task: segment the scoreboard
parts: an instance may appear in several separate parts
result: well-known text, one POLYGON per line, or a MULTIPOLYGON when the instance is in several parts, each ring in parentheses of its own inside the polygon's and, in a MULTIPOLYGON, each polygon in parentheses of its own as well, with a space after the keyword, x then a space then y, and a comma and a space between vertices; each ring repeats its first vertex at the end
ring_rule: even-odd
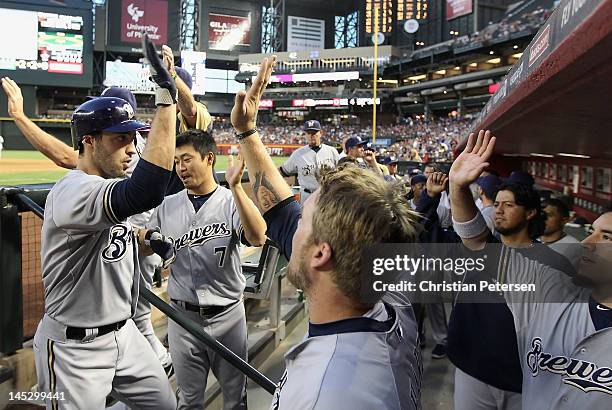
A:
POLYGON ((422 20, 426 20, 428 16, 428 0, 365 0, 364 25, 364 30, 366 34, 372 34, 375 30, 375 8, 378 8, 378 31, 382 33, 391 33, 395 25, 399 22, 410 19, 422 20))
MULTIPOLYGON (((0 35, 5 41, 0 42, 0 76, 8 76, 14 79, 17 83, 38 85, 90 87, 92 80, 92 60, 91 11, 84 10, 47 7, 39 6, 37 10, 32 10, 9 8, 0 8, 0 35)), ((37 7, 33 5, 28 6, 23 7, 37 7)))

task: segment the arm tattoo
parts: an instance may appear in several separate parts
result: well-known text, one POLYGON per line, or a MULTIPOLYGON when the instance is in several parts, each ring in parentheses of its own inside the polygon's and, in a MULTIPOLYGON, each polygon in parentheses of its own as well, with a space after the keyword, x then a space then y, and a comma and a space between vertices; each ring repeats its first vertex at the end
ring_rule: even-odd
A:
POLYGON ((255 172, 255 180, 252 186, 255 197, 258 203, 263 211, 270 209, 281 201, 278 194, 273 186, 268 179, 264 171, 255 172))

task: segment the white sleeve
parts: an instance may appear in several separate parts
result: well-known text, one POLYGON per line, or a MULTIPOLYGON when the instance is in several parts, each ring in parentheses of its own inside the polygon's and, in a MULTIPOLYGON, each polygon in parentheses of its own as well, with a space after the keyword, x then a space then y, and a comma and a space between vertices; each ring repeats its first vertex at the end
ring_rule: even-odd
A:
POLYGON ((85 176, 81 177, 64 179, 53 193, 53 205, 52 216, 56 226, 63 229, 85 231, 99 231, 122 222, 116 217, 111 204, 111 193, 116 184, 122 180, 116 179, 105 179, 94 176, 85 176))
POLYGON ((571 277, 549 266, 545 265, 519 254, 515 253, 509 266, 506 283, 535 284, 535 291, 517 292, 505 292, 505 296, 508 306, 513 314, 517 331, 528 326, 540 305, 554 303, 567 303, 575 299, 580 294, 580 289, 571 282, 571 277))
POLYGON ((145 223, 145 228, 149 229, 153 229, 159 227, 162 231, 163 233, 163 228, 161 222, 160 214, 163 203, 162 204, 155 208, 150 218, 146 224, 145 223))
POLYGON ((294 175, 292 174, 297 174, 298 169, 297 168, 297 154, 298 150, 295 150, 290 156, 287 160, 281 167, 285 174, 294 175))

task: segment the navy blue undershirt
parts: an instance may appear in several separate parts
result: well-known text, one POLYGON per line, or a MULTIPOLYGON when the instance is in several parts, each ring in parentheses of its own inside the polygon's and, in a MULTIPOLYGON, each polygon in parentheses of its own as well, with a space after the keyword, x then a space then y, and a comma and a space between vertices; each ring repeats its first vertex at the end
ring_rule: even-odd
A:
POLYGON ((215 193, 218 188, 218 187, 211 192, 207 194, 203 195, 188 194, 188 197, 194 207, 196 214, 199 210, 211 196, 215 193))
POLYGON ((612 309, 598 303, 591 297, 589 300, 589 309, 594 326, 597 331, 607 328, 612 327, 612 309))
POLYGON ((279 203, 269 210, 263 215, 268 227, 267 236, 275 242, 279 247, 283 255, 289 260, 291 256, 292 244, 292 240, 302 214, 302 207, 292 196, 279 203))

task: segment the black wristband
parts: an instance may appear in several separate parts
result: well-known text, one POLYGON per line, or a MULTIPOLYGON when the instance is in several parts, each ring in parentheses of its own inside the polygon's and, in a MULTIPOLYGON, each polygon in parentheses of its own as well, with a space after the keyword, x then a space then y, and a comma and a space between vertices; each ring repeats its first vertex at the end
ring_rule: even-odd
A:
POLYGON ((252 135, 258 131, 257 128, 253 128, 251 129, 246 131, 242 133, 238 134, 235 135, 238 140, 241 140, 251 135, 252 135))

